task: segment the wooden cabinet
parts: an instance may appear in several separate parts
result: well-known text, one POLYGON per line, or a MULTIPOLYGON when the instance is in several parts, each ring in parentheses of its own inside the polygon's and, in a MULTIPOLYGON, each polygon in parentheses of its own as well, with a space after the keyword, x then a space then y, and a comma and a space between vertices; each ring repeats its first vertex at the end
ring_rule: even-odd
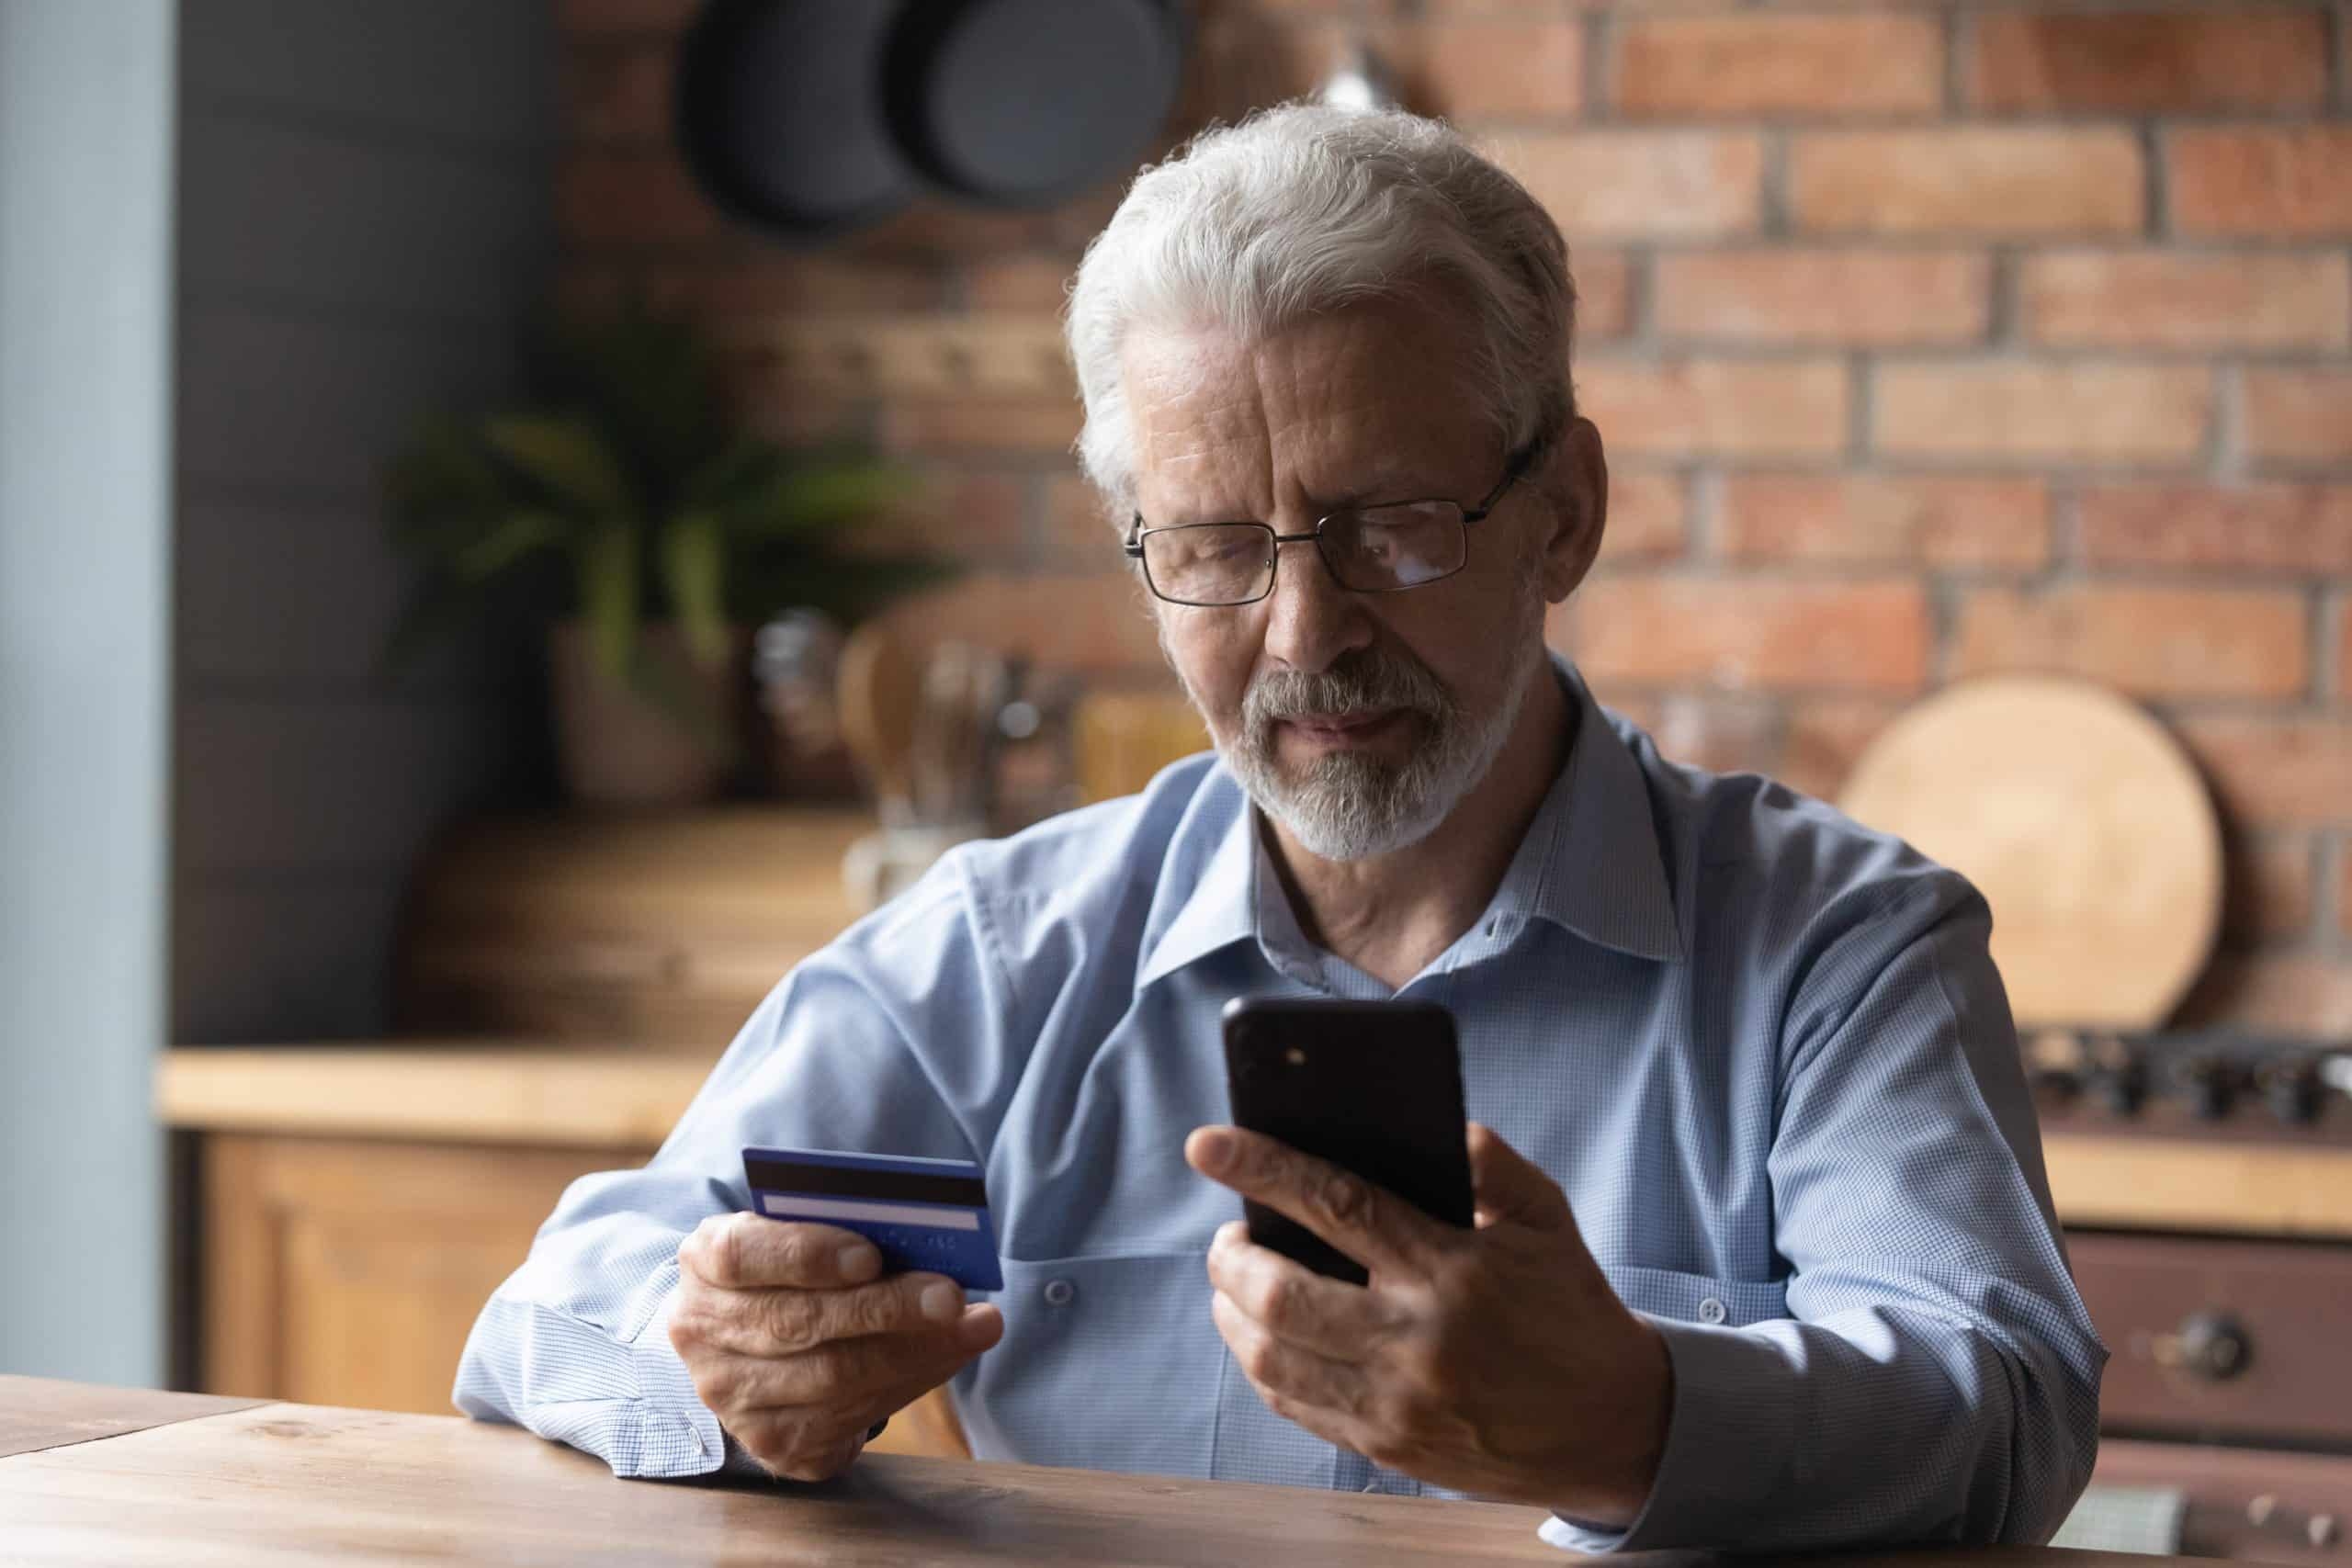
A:
POLYGON ((448 1413, 454 1371, 468 1333, 486 1299, 517 1265, 564 1188, 582 1174, 643 1163, 648 1149, 565 1150, 224 1134, 206 1137, 200 1145, 203 1388, 213 1393, 422 1413, 448 1413))
MULTIPOLYGON (((188 1307, 198 1320, 189 1382, 208 1393, 423 1413, 447 1413, 457 1361, 482 1303, 526 1257, 535 1234, 570 1182, 586 1173, 641 1166, 676 1122, 709 1067, 684 1056, 567 1049, 345 1046, 318 1049, 182 1050, 167 1054, 156 1084, 160 1115, 192 1144, 193 1191, 180 1203, 180 1223, 191 1227, 188 1307)), ((951 1401, 941 1393, 896 1416, 876 1450, 947 1458, 968 1455, 951 1401)))

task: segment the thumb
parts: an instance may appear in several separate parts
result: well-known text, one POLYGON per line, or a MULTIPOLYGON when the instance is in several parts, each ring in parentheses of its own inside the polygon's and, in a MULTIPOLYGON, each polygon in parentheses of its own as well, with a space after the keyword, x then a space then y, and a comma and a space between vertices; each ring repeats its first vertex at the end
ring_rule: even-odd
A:
POLYGON ((1482 1124, 1473 1122, 1466 1124, 1466 1140, 1479 1228, 1507 1220, 1545 1231, 1574 1230, 1573 1214, 1563 1191, 1543 1169, 1512 1149, 1499 1135, 1482 1124))

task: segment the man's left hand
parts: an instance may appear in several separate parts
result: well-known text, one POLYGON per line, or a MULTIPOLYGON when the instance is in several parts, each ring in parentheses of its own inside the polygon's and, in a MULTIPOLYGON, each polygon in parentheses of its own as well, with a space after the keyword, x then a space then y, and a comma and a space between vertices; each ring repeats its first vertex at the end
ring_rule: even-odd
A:
POLYGON ((1647 1497, 1663 1449, 1671 1400, 1671 1369, 1662 1337, 1621 1303, 1583 1244, 1561 1189, 1488 1129, 1474 1122, 1466 1130, 1476 1202, 1476 1229, 1455 1228, 1348 1171, 1265 1136, 1233 1127, 1200 1127, 1186 1140, 1185 1156, 1197 1171, 1295 1220, 1370 1270, 1363 1287, 1326 1278, 1250 1241, 1242 1221, 1220 1227, 1207 1258, 1215 1321, 1238 1364, 1269 1408, 1325 1438, 1428 1483, 1504 1500, 1539 1505, 1604 1527, 1629 1525, 1647 1497))

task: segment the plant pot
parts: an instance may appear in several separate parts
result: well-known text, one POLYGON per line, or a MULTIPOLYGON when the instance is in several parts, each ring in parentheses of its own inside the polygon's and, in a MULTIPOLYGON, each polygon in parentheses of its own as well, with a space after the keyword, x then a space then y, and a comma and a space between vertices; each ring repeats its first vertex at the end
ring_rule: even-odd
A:
POLYGON ((724 751, 686 720, 602 671, 594 658, 584 622, 560 622, 549 630, 548 657, 559 772, 566 794, 582 805, 631 807, 682 807, 709 802, 724 792, 735 771, 747 671, 748 639, 737 637, 727 659, 711 669, 690 659, 677 628, 664 623, 639 628, 641 654, 662 669, 672 688, 693 697, 724 731, 724 751))

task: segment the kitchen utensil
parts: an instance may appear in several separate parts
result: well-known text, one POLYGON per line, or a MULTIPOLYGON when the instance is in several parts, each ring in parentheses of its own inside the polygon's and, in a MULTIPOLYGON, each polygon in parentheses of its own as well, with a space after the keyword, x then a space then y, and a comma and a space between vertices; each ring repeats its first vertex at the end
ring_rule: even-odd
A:
POLYGON ((2142 1031, 2162 1027, 2209 960, 2218 929, 2223 882, 2220 823, 2204 785, 2186 754, 2163 727, 2128 700, 2089 682, 2060 677, 2007 675, 1949 686, 1899 717, 1858 761, 1838 804, 1861 823, 1905 838, 1923 853, 1967 875, 1992 906, 1992 949, 2019 1022, 2142 1031))
POLYGON ((870 622, 850 634, 840 659, 840 720, 843 737, 876 791, 880 816, 886 824, 903 824, 913 819, 911 758, 922 694, 924 665, 914 650, 881 623, 870 622))
POLYGON ((901 6, 880 0, 709 0, 681 42, 675 85, 676 131, 684 162, 719 207, 786 240, 811 243, 878 220, 905 204, 919 189, 915 170, 892 138, 882 102, 883 59, 901 6))
POLYGON ((1051 205, 1135 166, 1148 149, 1174 102, 1184 57, 1183 27, 1175 0, 930 0, 902 8, 891 31, 885 70, 887 118, 900 152, 933 186, 976 201, 1017 207, 1051 205))

